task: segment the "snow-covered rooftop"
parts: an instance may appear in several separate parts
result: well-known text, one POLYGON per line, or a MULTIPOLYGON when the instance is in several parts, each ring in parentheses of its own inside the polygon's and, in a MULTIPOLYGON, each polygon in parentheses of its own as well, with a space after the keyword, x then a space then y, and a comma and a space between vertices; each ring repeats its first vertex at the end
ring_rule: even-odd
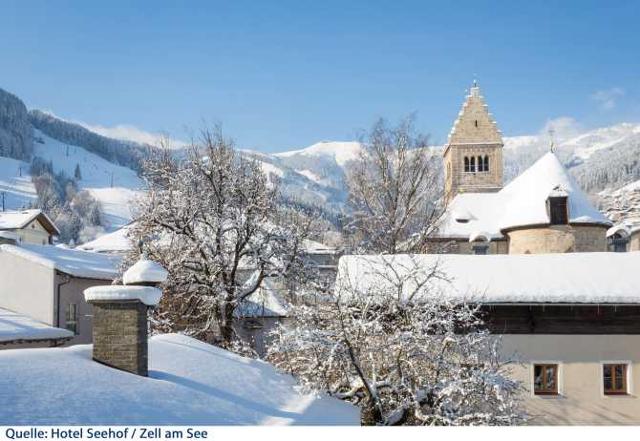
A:
POLYGON ((75 277, 97 279, 110 281, 116 278, 119 274, 118 267, 122 258, 117 256, 107 255, 76 250, 60 247, 48 245, 42 245, 22 244, 18 246, 14 245, 5 244, 0 246, 0 252, 12 254, 16 256, 67 274, 75 277))
POLYGON ((547 210, 547 200, 550 196, 559 195, 568 196, 569 223, 583 223, 610 226, 611 222, 591 204, 589 200, 553 152, 548 152, 529 168, 498 192, 494 193, 463 193, 456 195, 448 207, 439 224, 437 236, 466 239, 475 231, 484 231, 494 239, 503 237, 502 231, 513 228, 536 225, 546 225, 550 222, 547 210))
POLYGON ((236 315, 240 317, 286 317, 288 313, 288 304, 279 291, 274 280, 267 278, 262 282, 260 287, 240 304, 236 310, 236 315))
POLYGON ((0 212, 0 230, 7 230, 23 228, 36 218, 40 218, 44 226, 53 234, 59 234, 59 232, 49 217, 39 209, 29 209, 31 210, 10 211, 0 212))
POLYGON ((262 361, 248 359, 182 335, 168 334, 151 337, 149 341, 149 377, 136 376, 92 361, 91 345, 83 345, 63 348, 0 350, 0 425, 24 425, 77 424, 90 425, 172 424, 189 425, 281 425, 286 424, 325 425, 359 424, 359 413, 356 408, 344 402, 324 396, 320 398, 299 393, 291 376, 276 372, 275 368, 262 361))
POLYGON ((0 308, 0 343, 28 341, 69 339, 73 337, 73 333, 69 330, 53 327, 38 321, 28 316, 0 308))
POLYGON ((101 253, 117 253, 124 254, 132 248, 132 244, 128 236, 132 225, 130 224, 110 233, 105 234, 92 241, 77 246, 76 249, 101 253))
POLYGON ((361 292, 376 292, 381 289, 385 290, 406 279, 407 274, 412 274, 413 280, 403 286, 404 293, 411 292, 418 285, 425 282, 426 276, 435 267, 441 277, 430 279, 420 290, 420 295, 428 295, 458 301, 489 303, 587 303, 640 304, 640 280, 637 276, 637 271, 640 266, 640 252, 616 253, 593 253, 540 254, 522 255, 422 255, 366 256, 345 256, 339 260, 336 293, 345 292, 352 287, 361 292))

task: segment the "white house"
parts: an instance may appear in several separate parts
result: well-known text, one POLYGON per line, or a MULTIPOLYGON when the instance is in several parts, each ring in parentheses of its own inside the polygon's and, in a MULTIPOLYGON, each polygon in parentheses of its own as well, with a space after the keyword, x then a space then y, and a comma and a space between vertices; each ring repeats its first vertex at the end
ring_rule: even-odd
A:
POLYGON ((0 308, 0 348, 4 349, 11 348, 59 346, 72 339, 74 335, 72 331, 51 326, 27 316, 4 309, 0 308))
POLYGON ((119 274, 118 267, 121 261, 120 257, 80 251, 49 245, 33 245, 24 243, 20 245, 0 244, 0 307, 29 317, 53 327, 68 329, 74 334, 71 344, 91 342, 91 308, 84 300, 82 293, 85 288, 112 282, 119 274))
POLYGON ((0 212, 0 237, 4 243, 9 242, 33 244, 44 245, 51 244, 54 236, 58 236, 60 233, 54 223, 45 213, 38 209, 31 209, 29 210, 0 212))

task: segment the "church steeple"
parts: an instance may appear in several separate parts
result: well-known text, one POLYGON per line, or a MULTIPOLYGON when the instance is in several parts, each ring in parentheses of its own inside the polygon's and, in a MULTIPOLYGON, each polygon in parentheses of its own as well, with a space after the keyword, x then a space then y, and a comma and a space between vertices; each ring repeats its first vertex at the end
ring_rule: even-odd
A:
POLYGON ((493 117, 490 113, 475 79, 464 103, 452 127, 444 153, 445 179, 445 198, 446 202, 450 201, 456 194, 464 192, 494 192, 502 188, 502 174, 503 170, 502 157, 503 142, 501 133, 493 117))

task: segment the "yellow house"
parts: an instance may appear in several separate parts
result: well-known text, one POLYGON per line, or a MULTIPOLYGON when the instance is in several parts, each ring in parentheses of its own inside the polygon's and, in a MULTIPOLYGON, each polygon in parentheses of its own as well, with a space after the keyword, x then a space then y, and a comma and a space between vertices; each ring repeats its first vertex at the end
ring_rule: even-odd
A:
POLYGON ((5 242, 21 243, 41 245, 51 244, 53 241, 53 237, 59 235, 59 231, 53 222, 42 210, 36 209, 0 212, 0 241, 5 242))

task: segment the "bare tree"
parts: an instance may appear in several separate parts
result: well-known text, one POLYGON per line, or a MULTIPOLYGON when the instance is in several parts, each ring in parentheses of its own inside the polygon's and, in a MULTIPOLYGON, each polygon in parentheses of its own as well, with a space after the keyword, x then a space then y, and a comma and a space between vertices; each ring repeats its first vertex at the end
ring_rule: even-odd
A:
POLYGON ((391 127, 382 119, 377 121, 366 138, 361 141, 363 148, 359 158, 347 172, 347 181, 349 193, 349 202, 353 210, 352 220, 347 227, 357 252, 394 254, 400 252, 421 251, 424 247, 437 211, 437 201, 440 196, 440 170, 428 146, 426 137, 417 133, 414 128, 412 118, 406 118, 395 127, 391 127))
POLYGON ((525 416, 520 407, 520 384, 509 377, 508 361, 501 355, 499 338, 484 331, 477 306, 446 300, 443 296, 432 295, 431 282, 445 278, 437 266, 425 268, 406 255, 400 264, 393 256, 354 256, 341 262, 335 297, 317 305, 298 306, 293 313, 294 322, 275 331, 267 359, 281 369, 295 375, 305 390, 326 393, 361 407, 363 424, 390 425, 510 425, 524 422, 525 416), (360 265, 350 265, 355 259, 360 265))
POLYGON ((234 312, 243 301, 258 289, 266 277, 291 277, 303 268, 302 244, 312 225, 312 218, 284 214, 279 202, 278 188, 266 180, 259 163, 238 153, 230 140, 224 138, 219 130, 211 131, 205 130, 198 141, 192 145, 186 159, 177 159, 171 151, 163 150, 144 164, 143 173, 148 189, 139 206, 139 215, 132 234, 134 242, 141 240, 145 253, 165 266, 169 272, 165 298, 158 311, 155 323, 161 329, 167 331, 183 330, 194 336, 231 348, 236 340, 233 328, 234 312))

